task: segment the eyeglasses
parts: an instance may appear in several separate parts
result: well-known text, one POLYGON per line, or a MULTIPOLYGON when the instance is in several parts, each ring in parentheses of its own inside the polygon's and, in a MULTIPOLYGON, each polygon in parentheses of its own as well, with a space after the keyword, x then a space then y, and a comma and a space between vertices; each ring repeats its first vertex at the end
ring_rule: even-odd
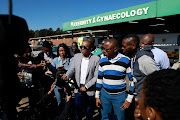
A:
POLYGON ((80 46, 80 49, 84 48, 82 49, 89 49, 85 46, 80 46))
POLYGON ((112 49, 114 48, 106 49, 103 47, 101 47, 101 50, 104 51, 108 52, 112 49))

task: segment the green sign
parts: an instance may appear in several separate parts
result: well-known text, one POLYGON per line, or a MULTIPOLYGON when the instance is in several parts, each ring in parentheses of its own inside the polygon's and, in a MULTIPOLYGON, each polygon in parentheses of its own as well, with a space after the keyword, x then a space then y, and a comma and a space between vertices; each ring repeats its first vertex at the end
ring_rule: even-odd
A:
POLYGON ((160 17, 172 15, 180 14, 180 0, 158 0, 157 3, 157 17, 160 17))
POLYGON ((124 22, 137 20, 151 18, 156 17, 156 1, 152 1, 154 2, 151 2, 135 6, 110 12, 97 15, 84 18, 68 22, 64 23, 63 24, 63 31, 73 30, 78 29, 90 27, 104 25, 118 23, 124 22))

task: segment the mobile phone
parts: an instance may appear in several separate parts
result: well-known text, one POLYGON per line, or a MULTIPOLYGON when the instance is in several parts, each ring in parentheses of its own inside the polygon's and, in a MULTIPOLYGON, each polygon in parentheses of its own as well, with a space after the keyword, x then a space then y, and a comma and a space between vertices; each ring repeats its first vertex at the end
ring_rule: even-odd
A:
POLYGON ((98 106, 101 107, 99 108, 103 110, 102 104, 98 103, 98 106))

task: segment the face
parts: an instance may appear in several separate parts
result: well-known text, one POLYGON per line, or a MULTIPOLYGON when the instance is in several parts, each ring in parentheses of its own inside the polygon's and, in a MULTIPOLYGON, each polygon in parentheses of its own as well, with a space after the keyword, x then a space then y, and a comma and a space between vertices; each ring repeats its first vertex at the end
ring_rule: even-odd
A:
POLYGON ((147 45, 153 45, 153 43, 151 41, 142 39, 141 42, 141 48, 142 48, 147 45))
POLYGON ((123 39, 122 44, 122 48, 121 48, 123 52, 126 56, 130 56, 133 55, 133 46, 129 43, 127 39, 129 38, 125 39, 123 39))
POLYGON ((50 54, 50 48, 43 47, 43 50, 45 54, 49 56, 50 54))
POLYGON ((113 45, 109 42, 105 42, 103 46, 104 48, 103 52, 104 50, 104 55, 108 58, 113 58, 115 53, 115 49, 113 45))
POLYGON ((63 58, 65 57, 66 53, 64 48, 63 47, 59 47, 59 56, 63 58))
POLYGON ((90 43, 89 41, 83 41, 81 47, 81 52, 83 55, 88 57, 89 56, 91 52, 90 43))
POLYGON ((105 50, 103 46, 101 46, 102 55, 103 53, 105 56, 105 50))
POLYGON ((31 49, 29 48, 28 47, 26 51, 23 55, 23 57, 27 59, 29 59, 31 56, 31 49))
POLYGON ((78 49, 77 45, 73 44, 72 45, 72 51, 75 53, 77 50, 78 49))

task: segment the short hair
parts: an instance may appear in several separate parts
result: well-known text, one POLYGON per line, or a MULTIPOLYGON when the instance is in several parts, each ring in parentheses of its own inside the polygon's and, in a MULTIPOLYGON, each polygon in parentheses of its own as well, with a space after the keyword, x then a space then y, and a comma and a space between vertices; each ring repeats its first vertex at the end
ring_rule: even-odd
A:
POLYGON ((90 44, 90 48, 93 48, 94 44, 94 43, 87 39, 82 41, 88 41, 90 44))
POLYGON ((74 43, 77 48, 78 46, 77 42, 72 42, 72 46, 74 43))
POLYGON ((125 35, 124 39, 130 39, 129 42, 133 44, 136 44, 136 47, 139 48, 140 46, 140 38, 135 34, 130 34, 126 36, 125 35))
POLYGON ((179 70, 167 69, 163 69, 165 70, 156 71, 145 78, 142 89, 144 90, 145 97, 144 98, 144 105, 147 106, 154 108, 160 115, 161 116, 163 120, 171 120, 169 119, 175 120, 179 120, 180 118, 180 72, 179 70))
POLYGON ((71 56, 68 46, 64 43, 62 43, 58 45, 57 52, 57 56, 59 56, 59 48, 62 47, 65 49, 65 57, 67 58, 71 58, 71 56))
POLYGON ((50 43, 48 41, 44 41, 42 46, 46 48, 52 48, 50 43))

